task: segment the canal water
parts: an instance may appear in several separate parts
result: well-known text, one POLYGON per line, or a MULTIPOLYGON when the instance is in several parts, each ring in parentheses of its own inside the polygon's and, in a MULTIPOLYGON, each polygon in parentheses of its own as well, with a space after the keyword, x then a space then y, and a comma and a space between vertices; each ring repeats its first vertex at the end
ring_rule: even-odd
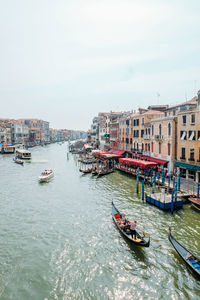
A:
POLYGON ((185 204, 183 209, 173 215, 165 213, 154 207, 142 202, 141 195, 137 196, 136 191, 136 182, 134 178, 123 174, 117 171, 109 175, 97 178, 89 174, 82 175, 79 171, 76 157, 70 153, 67 161, 67 143, 61 145, 55 144, 32 149, 32 161, 22 166, 14 163, 12 155, 0 155, 0 299, 28 300, 75 299, 200 299, 200 283, 177 254, 168 240, 168 227, 171 226, 174 236, 190 250, 200 257, 200 215, 191 209, 189 204, 185 204), (120 234, 113 223, 111 215, 111 204, 112 200, 120 211, 126 214, 130 220, 137 220, 140 227, 154 238, 149 248, 137 248, 128 244, 120 234), (43 170, 48 168, 55 170, 55 176, 51 182, 43 184, 38 184, 38 177, 43 170))

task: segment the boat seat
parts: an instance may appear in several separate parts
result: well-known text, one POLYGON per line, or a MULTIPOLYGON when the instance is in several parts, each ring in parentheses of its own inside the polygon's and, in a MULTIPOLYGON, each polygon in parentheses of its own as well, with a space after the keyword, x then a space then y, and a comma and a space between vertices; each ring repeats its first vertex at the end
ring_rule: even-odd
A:
POLYGON ((197 263, 198 264, 194 264, 192 265, 196 268, 199 267, 200 269, 200 265, 197 263))
POLYGON ((190 261, 190 263, 195 264, 193 263, 197 263, 197 261, 192 259, 188 261, 190 261))

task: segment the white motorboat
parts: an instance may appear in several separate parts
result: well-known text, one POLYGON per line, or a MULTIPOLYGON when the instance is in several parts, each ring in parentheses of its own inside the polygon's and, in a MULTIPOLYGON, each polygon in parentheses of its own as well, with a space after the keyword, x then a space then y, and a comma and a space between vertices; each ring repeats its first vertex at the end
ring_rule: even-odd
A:
POLYGON ((42 182, 46 182, 50 180, 50 179, 54 177, 54 173, 53 170, 49 169, 50 170, 44 170, 39 177, 39 181, 42 182))

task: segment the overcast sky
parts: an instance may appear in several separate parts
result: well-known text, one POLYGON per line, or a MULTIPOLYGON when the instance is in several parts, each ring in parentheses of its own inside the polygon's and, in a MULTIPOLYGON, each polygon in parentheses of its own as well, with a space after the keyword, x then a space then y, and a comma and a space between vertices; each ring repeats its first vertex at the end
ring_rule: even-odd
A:
POLYGON ((168 0, 164 1, 156 0, 0 0, 0 118, 13 118, 32 117, 50 121, 50 126, 54 128, 62 128, 87 130, 90 126, 92 118, 101 111, 117 111, 132 110, 152 104, 176 104, 194 96, 200 88, 200 1, 194 0, 168 0))

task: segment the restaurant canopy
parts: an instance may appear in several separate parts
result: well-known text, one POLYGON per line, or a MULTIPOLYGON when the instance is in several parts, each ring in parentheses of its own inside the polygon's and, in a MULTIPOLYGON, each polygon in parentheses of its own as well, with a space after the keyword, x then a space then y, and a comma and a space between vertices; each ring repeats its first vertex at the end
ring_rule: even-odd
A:
POLYGON ((123 156, 118 154, 112 153, 110 151, 106 151, 98 150, 100 151, 96 151, 94 152, 95 156, 107 159, 112 158, 119 158, 123 156))
POLYGON ((130 165, 137 166, 135 167, 147 168, 156 167, 157 165, 157 163, 148 161, 141 160, 137 159, 129 158, 120 158, 119 161, 119 163, 130 165))
POLYGON ((110 149, 109 152, 115 154, 120 155, 122 155, 127 151, 121 150, 110 149))
POLYGON ((152 162, 156 162, 158 164, 163 164, 164 166, 164 164, 168 163, 168 161, 162 160, 159 159, 146 156, 142 156, 141 158, 152 162))

